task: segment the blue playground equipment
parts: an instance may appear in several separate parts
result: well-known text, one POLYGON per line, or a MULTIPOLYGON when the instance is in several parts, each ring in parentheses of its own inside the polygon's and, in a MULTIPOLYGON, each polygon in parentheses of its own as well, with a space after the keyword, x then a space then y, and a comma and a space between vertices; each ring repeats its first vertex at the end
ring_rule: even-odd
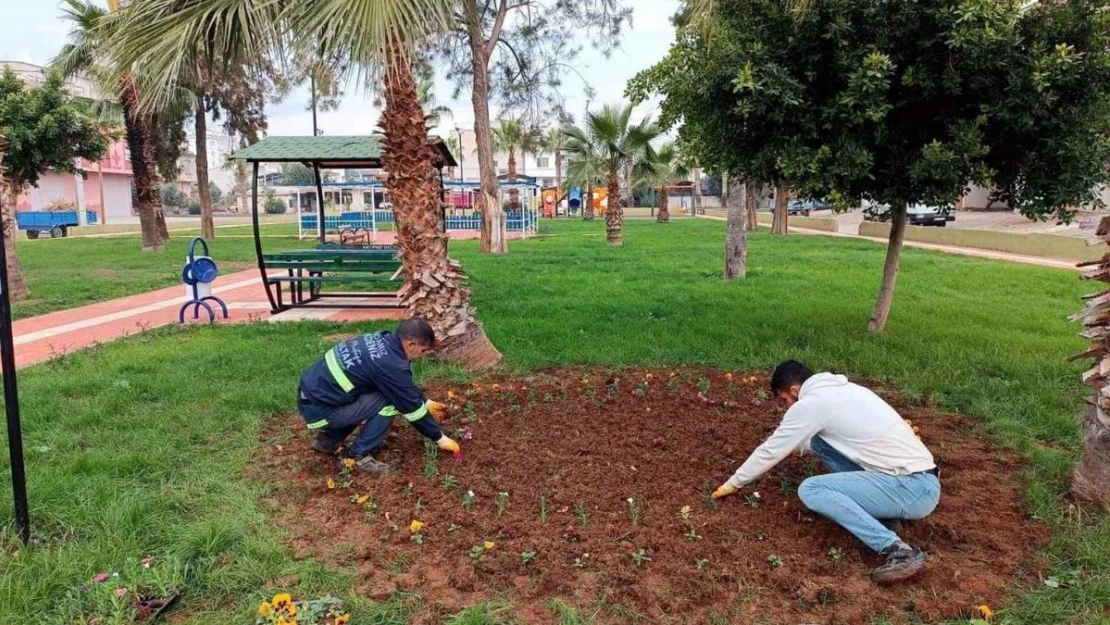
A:
POLYGON ((570 214, 576 214, 582 204, 582 188, 575 187, 570 189, 567 195, 568 210, 570 214))
POLYGON ((209 256, 209 249, 205 240, 200 237, 195 237, 190 244, 186 263, 182 269, 182 279, 185 285, 190 289, 191 299, 185 302, 179 310, 179 323, 184 324, 187 310, 193 307, 193 319, 198 319, 202 307, 209 313, 209 323, 216 321, 216 314, 209 301, 213 301, 220 306, 224 320, 229 317, 227 306, 221 299, 211 294, 211 284, 219 274, 218 267, 214 260, 209 256), (198 244, 203 247, 203 254, 198 256, 195 251, 198 244))

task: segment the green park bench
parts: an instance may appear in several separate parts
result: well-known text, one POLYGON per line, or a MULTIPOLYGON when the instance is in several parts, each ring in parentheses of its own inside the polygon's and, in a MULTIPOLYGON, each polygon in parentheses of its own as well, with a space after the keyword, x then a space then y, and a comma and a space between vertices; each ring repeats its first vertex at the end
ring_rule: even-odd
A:
MULTIPOLYGON (((267 273, 266 282, 276 287, 277 303, 279 310, 287 307, 283 300, 283 285, 288 285, 289 306, 302 305, 321 297, 321 286, 328 283, 345 284, 382 284, 399 283, 403 280, 400 274, 401 262, 397 257, 397 249, 392 246, 362 246, 358 247, 321 244, 315 249, 268 253, 262 254, 262 261, 267 273), (305 297, 305 285, 308 285, 308 298, 305 297)), ((343 297, 362 296, 366 294, 337 293, 328 295, 343 297)))

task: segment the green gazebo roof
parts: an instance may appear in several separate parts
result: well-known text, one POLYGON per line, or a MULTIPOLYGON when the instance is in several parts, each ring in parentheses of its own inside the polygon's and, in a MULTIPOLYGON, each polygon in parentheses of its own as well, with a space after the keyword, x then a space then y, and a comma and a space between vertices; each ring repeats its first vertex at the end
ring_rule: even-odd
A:
MULTIPOLYGON (((329 168, 381 167, 382 135, 364 136, 269 136, 253 145, 236 152, 228 158, 232 160, 251 162, 297 162, 329 168)), ((448 166, 457 166, 457 162, 441 138, 429 135, 429 140, 439 157, 434 164, 439 167, 448 166)))

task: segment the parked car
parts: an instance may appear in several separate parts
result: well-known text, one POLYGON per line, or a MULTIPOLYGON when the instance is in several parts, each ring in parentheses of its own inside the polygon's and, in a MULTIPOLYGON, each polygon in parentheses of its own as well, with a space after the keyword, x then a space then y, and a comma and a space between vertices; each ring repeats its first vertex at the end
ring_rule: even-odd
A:
POLYGON ((795 215, 800 214, 807 217, 810 216, 811 211, 818 210, 824 210, 830 207, 821 200, 803 200, 797 199, 789 202, 788 207, 788 215, 795 215))
POLYGON ((920 205, 912 205, 907 208, 907 220, 910 225, 946 227, 947 222, 955 221, 955 216, 951 211, 951 207, 940 207, 920 205))

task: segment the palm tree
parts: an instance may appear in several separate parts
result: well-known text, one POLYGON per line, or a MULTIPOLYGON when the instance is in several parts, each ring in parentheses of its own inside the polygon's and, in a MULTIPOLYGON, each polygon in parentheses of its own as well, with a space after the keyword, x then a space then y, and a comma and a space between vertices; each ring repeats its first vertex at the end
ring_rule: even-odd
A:
POLYGON ((181 41, 197 41, 199 32, 209 35, 203 42, 226 58, 266 59, 287 40, 320 42, 324 58, 342 58, 360 76, 381 75, 385 106, 380 123, 384 131, 383 164, 387 174, 386 187, 394 205, 398 244, 406 281, 398 295, 412 316, 427 318, 440 338, 436 352, 442 359, 474 368, 494 366, 502 356, 488 339, 470 303, 470 291, 461 265, 448 257, 447 234, 442 230, 438 181, 413 68, 417 53, 413 46, 447 27, 453 4, 447 0, 373 0, 335 0, 282 4, 269 0, 189 0, 186 11, 181 0, 149 0, 132 6, 115 45, 149 68, 153 81, 151 101, 167 96, 183 63, 190 63, 192 52, 179 45, 181 41))
POLYGON ((655 150, 648 150, 642 159, 633 165, 633 179, 638 187, 659 190, 659 205, 657 215, 657 223, 665 223, 669 221, 669 187, 689 177, 690 169, 683 161, 674 143, 666 142, 655 150))
POLYGON ((527 141, 525 128, 520 121, 511 119, 503 119, 492 129, 494 150, 507 154, 507 177, 510 182, 515 181, 517 176, 517 169, 516 152, 524 147, 527 141))
MULTIPOLYGON (((160 250, 164 239, 169 239, 159 193, 160 181, 156 168, 151 132, 150 117, 139 111, 139 95, 135 77, 128 64, 119 63, 107 50, 115 26, 104 10, 92 2, 83 0, 64 0, 66 7, 64 12, 66 19, 72 22, 69 40, 53 63, 66 77, 84 73, 96 80, 105 91, 116 94, 122 109, 137 200, 143 250, 160 250)), ((114 11, 119 6, 114 0, 111 4, 114 11)))
POLYGON ((552 152, 554 156, 555 170, 555 183, 556 187, 561 189, 563 185, 562 179, 563 154, 566 144, 566 135, 558 128, 550 128, 543 138, 543 144, 544 148, 552 152))
POLYGON ((586 160, 599 159, 604 171, 608 187, 608 207, 606 211, 607 242, 615 247, 622 244, 623 211, 620 204, 620 177, 625 168, 644 156, 650 149, 650 142, 659 135, 660 131, 647 116, 635 124, 631 124, 632 104, 606 105, 598 112, 587 111, 585 127, 569 126, 563 130, 568 137, 566 151, 573 158, 580 155, 586 160))

